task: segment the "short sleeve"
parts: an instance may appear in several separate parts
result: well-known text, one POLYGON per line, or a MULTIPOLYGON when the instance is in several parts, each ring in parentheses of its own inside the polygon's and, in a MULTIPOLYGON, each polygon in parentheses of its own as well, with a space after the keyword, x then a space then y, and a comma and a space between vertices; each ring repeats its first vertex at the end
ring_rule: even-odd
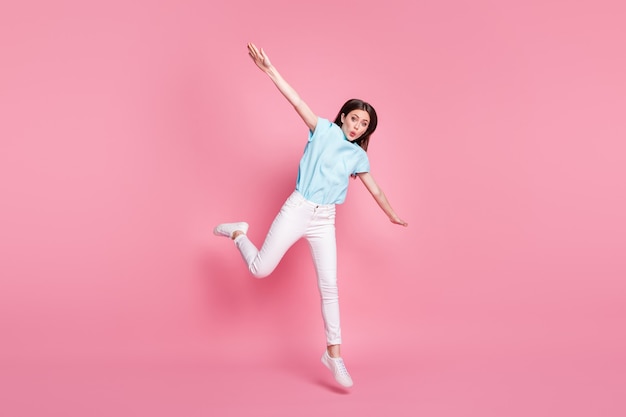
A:
POLYGON ((332 124, 329 120, 319 117, 314 131, 313 132, 309 131, 309 136, 308 141, 310 142, 319 137, 322 136, 331 128, 332 124))
POLYGON ((369 160, 365 151, 361 150, 361 152, 359 152, 359 156, 356 162, 355 167, 353 174, 363 173, 366 172, 370 172, 370 165, 369 160))

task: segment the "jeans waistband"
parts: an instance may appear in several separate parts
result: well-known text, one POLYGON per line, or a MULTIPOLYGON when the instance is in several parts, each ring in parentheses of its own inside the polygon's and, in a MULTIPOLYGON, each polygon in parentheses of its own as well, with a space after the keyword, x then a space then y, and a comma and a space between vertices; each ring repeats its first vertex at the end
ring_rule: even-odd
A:
POLYGON ((294 200, 315 208, 326 209, 333 209, 335 208, 335 204, 320 204, 307 200, 299 191, 295 190, 290 197, 294 199, 294 200))

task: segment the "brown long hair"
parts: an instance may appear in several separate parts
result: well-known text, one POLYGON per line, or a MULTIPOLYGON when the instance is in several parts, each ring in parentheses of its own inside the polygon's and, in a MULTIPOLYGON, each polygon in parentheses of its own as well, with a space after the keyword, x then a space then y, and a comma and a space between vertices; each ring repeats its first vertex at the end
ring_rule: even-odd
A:
POLYGON ((354 110, 362 110, 367 112, 370 117, 370 121, 364 134, 353 142, 360 146, 363 150, 367 151, 370 137, 377 127, 377 115, 375 109, 368 103, 359 99, 350 99, 342 106, 334 122, 336 124, 341 127, 342 125, 341 116, 342 114, 346 115, 354 110))

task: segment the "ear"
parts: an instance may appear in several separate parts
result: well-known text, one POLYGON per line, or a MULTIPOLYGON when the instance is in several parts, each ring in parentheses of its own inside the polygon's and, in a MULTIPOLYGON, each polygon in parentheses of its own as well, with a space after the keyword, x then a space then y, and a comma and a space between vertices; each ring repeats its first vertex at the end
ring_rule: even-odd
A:
POLYGON ((345 121, 345 115, 343 112, 341 115, 341 123, 343 124, 345 121))

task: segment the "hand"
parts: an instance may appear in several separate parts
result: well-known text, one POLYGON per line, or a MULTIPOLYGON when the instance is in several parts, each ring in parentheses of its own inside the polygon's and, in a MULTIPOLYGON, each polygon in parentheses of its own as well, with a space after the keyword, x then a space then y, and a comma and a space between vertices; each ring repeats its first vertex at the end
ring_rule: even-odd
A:
POLYGON ((247 44, 249 55, 254 62, 259 68, 265 72, 269 69, 272 65, 269 58, 261 47, 260 51, 252 42, 247 44))
POLYGON ((400 225, 406 227, 408 226, 408 223, 396 216, 395 217, 391 217, 390 220, 392 223, 400 225))

